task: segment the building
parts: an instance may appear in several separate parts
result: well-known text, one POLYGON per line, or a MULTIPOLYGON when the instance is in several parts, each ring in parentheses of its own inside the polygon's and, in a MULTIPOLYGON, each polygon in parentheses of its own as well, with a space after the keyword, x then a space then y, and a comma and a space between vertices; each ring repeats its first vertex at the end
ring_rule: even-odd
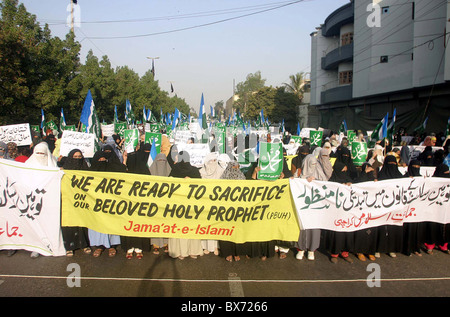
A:
POLYGON ((320 126, 336 130, 344 118, 349 129, 367 131, 372 130, 388 112, 391 115, 396 109, 396 127, 404 127, 409 134, 428 117, 427 132, 444 132, 450 115, 450 52, 447 48, 450 35, 446 33, 450 28, 450 2, 439 0, 354 0, 332 12, 322 24, 311 35, 311 105, 316 107, 320 113, 320 126))

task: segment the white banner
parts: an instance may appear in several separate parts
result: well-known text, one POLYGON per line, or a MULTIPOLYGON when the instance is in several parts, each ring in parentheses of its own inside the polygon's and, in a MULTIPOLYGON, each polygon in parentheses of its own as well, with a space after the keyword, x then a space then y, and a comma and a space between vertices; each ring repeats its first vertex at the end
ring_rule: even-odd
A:
POLYGON ((82 153, 85 158, 93 158, 95 151, 95 134, 86 133, 73 131, 65 130, 62 135, 60 149, 60 155, 65 156, 69 154, 71 150, 75 149, 79 149, 82 153))
POLYGON ((374 182, 366 182, 349 186, 331 182, 314 181, 310 182, 306 180, 297 178, 290 180, 291 193, 294 201, 301 225, 301 229, 324 229, 338 231, 353 231, 383 225, 402 225, 406 222, 417 222, 430 221, 440 223, 450 223, 450 179, 414 177, 374 182))
POLYGON ((3 143, 14 142, 18 146, 26 145, 30 145, 32 142, 30 130, 30 126, 27 122, 23 124, 19 124, 3 126, 0 126, 0 141, 5 142, 3 143))
POLYGON ((30 251, 34 251, 47 256, 65 256, 65 250, 60 228, 60 192, 62 172, 57 168, 39 169, 28 167, 22 163, 0 159, 0 249, 22 249, 30 251))

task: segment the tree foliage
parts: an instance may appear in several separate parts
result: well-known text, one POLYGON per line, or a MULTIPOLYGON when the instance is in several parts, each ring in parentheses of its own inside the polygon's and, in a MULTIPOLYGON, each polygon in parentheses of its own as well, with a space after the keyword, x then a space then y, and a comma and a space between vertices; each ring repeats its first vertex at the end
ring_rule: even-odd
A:
POLYGON ((61 108, 63 108, 67 123, 72 124, 78 123, 88 90, 92 93, 98 115, 101 121, 112 122, 115 108, 117 105, 119 118, 124 120, 126 100, 131 102, 136 118, 141 118, 143 107, 151 109, 158 118, 161 108, 164 113, 173 112, 176 106, 182 113, 189 113, 189 107, 183 98, 169 97, 168 93, 160 89, 151 72, 148 72, 141 77, 126 65, 113 69, 107 56, 97 57, 90 50, 83 65, 80 61, 80 43, 76 41, 73 33, 69 32, 64 39, 52 37, 48 25, 41 27, 34 16, 28 12, 23 4, 19 4, 17 0, 5 0, 0 3, 0 125, 28 122, 32 124, 39 124, 43 109, 47 120, 59 121, 61 108))

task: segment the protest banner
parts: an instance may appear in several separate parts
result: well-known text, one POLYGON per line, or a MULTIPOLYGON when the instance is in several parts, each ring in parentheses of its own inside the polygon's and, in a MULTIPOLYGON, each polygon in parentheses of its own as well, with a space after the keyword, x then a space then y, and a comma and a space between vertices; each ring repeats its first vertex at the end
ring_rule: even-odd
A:
POLYGON ((295 206, 297 211, 301 229, 311 229, 315 228, 347 232, 385 225, 402 225, 409 222, 421 222, 428 221, 440 223, 450 223, 450 184, 448 179, 416 177, 354 184, 348 186, 337 183, 316 181, 309 182, 303 179, 290 179, 290 187, 295 206))
POLYGON ((114 132, 119 135, 123 138, 124 136, 125 131, 127 128, 127 122, 115 122, 114 125, 114 132))
POLYGON ((128 154, 129 153, 133 153, 136 147, 139 143, 139 131, 136 127, 136 129, 126 129, 124 132, 124 139, 125 139, 124 143, 124 147, 128 154))
POLYGON ((353 162, 355 166, 362 166, 363 164, 366 160, 368 152, 367 147, 367 143, 365 142, 352 142, 351 145, 351 154, 353 162))
POLYGON ((204 162, 204 159, 209 152, 210 154, 209 144, 201 143, 185 144, 187 143, 179 143, 181 144, 177 144, 177 149, 179 154, 181 151, 185 151, 190 154, 189 155, 190 159, 190 164, 197 167, 202 167, 204 162))
POLYGON ((65 156, 69 154, 71 150, 75 149, 79 149, 82 153, 85 158, 93 158, 95 151, 95 134, 89 133, 77 132, 68 130, 64 130, 61 140, 60 151, 60 155, 65 156))
POLYGON ((6 249, 13 250, 22 249, 30 251, 34 251, 47 256, 65 256, 65 250, 60 228, 60 185, 62 173, 58 168, 44 168, 40 169, 28 167, 22 163, 6 160, 0 160, 0 249, 6 249))
POLYGON ((319 148, 322 144, 322 141, 323 131, 311 130, 310 131, 310 139, 311 145, 319 146, 319 148))
POLYGON ((274 180, 279 178, 283 169, 283 154, 282 143, 275 143, 259 142, 259 158, 258 165, 260 169, 257 174, 257 178, 261 180, 274 180))
POLYGON ((145 132, 145 141, 143 142, 147 143, 152 144, 153 138, 155 141, 155 145, 157 153, 158 153, 162 152, 160 151, 162 138, 162 134, 160 133, 149 132, 145 132))
POLYGON ((14 142, 18 146, 26 145, 30 145, 32 142, 30 127, 31 126, 27 123, 23 124, 18 124, 12 125, 0 126, 0 141, 5 143, 14 142))
POLYGON ((104 137, 108 137, 113 135, 115 132, 115 125, 114 123, 112 124, 101 124, 101 128, 102 134, 104 137))
POLYGON ((265 241, 274 240, 297 241, 299 233, 297 218, 290 194, 288 180, 278 180, 270 182, 257 180, 245 182, 232 180, 171 178, 127 173, 110 173, 66 170, 61 186, 62 200, 62 226, 77 226, 86 227, 99 232, 125 236, 223 240, 241 243, 248 241, 265 241))

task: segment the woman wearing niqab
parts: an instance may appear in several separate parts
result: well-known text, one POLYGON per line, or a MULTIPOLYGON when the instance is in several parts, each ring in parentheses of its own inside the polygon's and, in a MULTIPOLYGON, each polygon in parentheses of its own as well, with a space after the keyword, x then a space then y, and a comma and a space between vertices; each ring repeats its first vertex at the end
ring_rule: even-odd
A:
MULTIPOLYGON (((150 175, 157 176, 168 177, 172 169, 168 161, 168 159, 164 153, 158 153, 155 158, 150 167, 150 175)), ((151 243, 153 247, 153 254, 159 254, 160 247, 163 247, 164 251, 168 252, 168 238, 151 238, 151 243)))
MULTIPOLYGON (((89 170, 100 172, 125 172, 126 168, 124 164, 121 163, 119 158, 111 145, 107 145, 101 150, 96 152, 91 162, 91 169, 89 170)), ((93 257, 99 257, 105 249, 108 249, 109 258, 115 256, 117 251, 117 246, 121 244, 120 236, 105 233, 101 233, 91 229, 88 229, 90 246, 94 248, 93 257)))
MULTIPOLYGON (((358 259, 362 261, 366 260, 365 254, 367 254, 370 260, 374 261, 376 259, 375 257, 377 241, 377 230, 374 230, 374 228, 368 228, 354 231, 354 251, 358 259)), ((370 163, 366 162, 361 165, 361 172, 359 176, 355 182, 357 183, 370 182, 377 181, 374 168, 372 167, 370 163)))
MULTIPOLYGON (((62 234, 67 256, 73 256, 75 250, 81 249, 87 254, 91 253, 88 229, 84 227, 62 227, 62 234)), ((89 169, 85 159, 82 153, 79 149, 72 149, 69 153, 65 159, 62 168, 64 170, 87 170, 89 169)))
MULTIPOLYGON (((377 257, 380 252, 387 253, 392 257, 396 257, 396 252, 402 252, 403 246, 403 230, 402 226, 392 225, 383 225, 378 227, 377 228, 378 232, 377 253, 377 257)), ((395 156, 391 155, 387 155, 384 160, 383 165, 378 175, 378 179, 379 181, 403 178, 404 176, 399 170, 397 160, 395 156)))
MULTIPOLYGON (((349 253, 354 249, 354 237, 353 233, 349 232, 343 232, 331 230, 324 230, 325 244, 326 248, 330 251, 331 255, 331 259, 330 259, 332 263, 337 263, 339 254, 347 262, 351 263, 354 261, 349 257, 349 253)), ((349 172, 348 167, 341 161, 336 160, 333 166, 333 171, 332 175, 329 180, 329 181, 338 183, 348 185, 352 183, 352 179, 349 172)))
MULTIPOLYGON (((177 258, 181 260, 187 257, 196 258, 199 256, 203 255, 203 250, 201 240, 197 239, 189 239, 173 238, 169 238, 168 245, 168 249, 169 255, 173 258, 177 258)), ((199 169, 191 165, 190 161, 190 157, 187 151, 180 151, 177 156, 169 176, 179 178, 201 178, 200 174, 199 169)))
MULTIPOLYGON (((449 224, 445 224, 433 222, 424 222, 425 230, 424 244, 427 250, 427 254, 433 254, 433 249, 437 246, 439 250, 445 253, 450 254, 448 247, 448 243, 450 242, 450 228, 449 224)), ((449 167, 444 162, 436 166, 433 177, 445 178, 446 179, 450 178, 450 174, 449 167)))
MULTIPOLYGON (((308 155, 303 159, 300 178, 310 181, 314 180, 323 181, 328 181, 329 178, 323 169, 323 166, 328 167, 326 160, 329 159, 329 150, 325 149, 320 149, 319 158, 316 158, 313 153, 308 155)), ((314 260, 314 252, 320 247, 321 229, 307 229, 305 230, 301 229, 298 241, 297 242, 297 253, 296 258, 300 260, 303 259, 304 252, 308 250, 308 260, 314 260)))
MULTIPOLYGON (((247 255, 244 248, 245 244, 239 244, 229 241, 219 241, 220 252, 222 256, 224 256, 226 260, 230 262, 234 259, 236 261, 240 261, 240 255, 247 255)), ((230 161, 227 165, 221 176, 221 179, 234 180, 238 181, 242 180, 246 180, 244 173, 240 170, 238 161, 230 161)))

